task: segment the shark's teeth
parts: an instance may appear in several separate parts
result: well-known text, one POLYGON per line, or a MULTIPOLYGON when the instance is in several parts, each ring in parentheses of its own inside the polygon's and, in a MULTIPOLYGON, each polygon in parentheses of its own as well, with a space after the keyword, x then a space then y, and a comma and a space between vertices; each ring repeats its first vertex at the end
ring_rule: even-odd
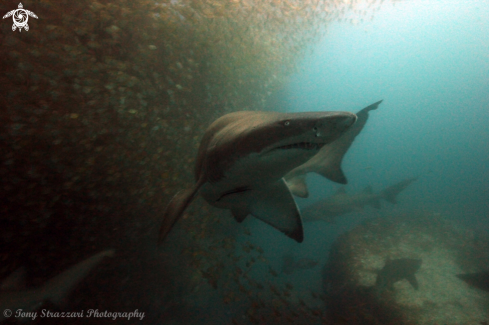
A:
POLYGON ((280 149, 284 150, 291 149, 298 149, 313 150, 317 150, 321 148, 323 144, 319 143, 315 143, 303 142, 299 142, 301 143, 296 143, 278 147, 275 149, 280 149))

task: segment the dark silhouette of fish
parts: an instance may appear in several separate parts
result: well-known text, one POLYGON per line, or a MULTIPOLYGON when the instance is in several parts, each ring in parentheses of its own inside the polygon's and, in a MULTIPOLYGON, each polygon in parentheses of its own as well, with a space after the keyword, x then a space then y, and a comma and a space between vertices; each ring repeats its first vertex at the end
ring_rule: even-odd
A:
POLYGON ((290 171, 285 177, 287 184, 294 195, 305 198, 309 196, 307 185, 305 179, 307 173, 312 172, 319 174, 328 179, 337 183, 346 184, 347 180, 341 168, 341 163, 344 156, 357 136, 363 129, 368 119, 370 111, 378 108, 382 100, 379 101, 364 108, 357 113, 357 122, 351 127, 340 137, 331 143, 324 146, 315 156, 305 163, 290 171))
POLYGON ((297 270, 302 270, 314 268, 317 264, 318 266, 318 261, 313 259, 307 258, 303 258, 296 260, 291 254, 287 254, 283 256, 283 258, 282 273, 287 274, 291 274, 297 270))
POLYGON ((476 288, 489 292, 489 271, 481 271, 483 272, 464 274, 457 274, 456 276, 464 281, 470 285, 476 288))
POLYGON ((241 222, 250 214, 274 227, 298 242, 303 242, 303 230, 301 216, 294 199, 283 178, 289 171, 311 159, 323 146, 334 141, 356 122, 356 115, 346 112, 321 112, 287 113, 248 111, 242 111, 224 115, 212 123, 203 136, 196 159, 195 177, 196 183, 190 188, 176 194, 170 202, 164 213, 158 241, 162 242, 198 192, 210 204, 218 208, 230 210, 237 221, 241 222))
POLYGON ((374 193, 370 186, 360 193, 351 195, 347 194, 343 186, 334 195, 325 199, 319 201, 303 209, 302 214, 304 222, 313 221, 325 221, 331 223, 335 223, 335 217, 355 211, 361 210, 365 205, 369 205, 380 210, 380 200, 383 199, 393 204, 397 203, 396 199, 398 194, 404 190, 408 186, 418 178, 411 178, 402 181, 389 187, 378 193, 374 193))
MULTIPOLYGON (((26 312, 32 312, 41 307, 44 302, 48 300, 57 305, 61 305, 65 302, 66 298, 76 286, 87 276, 90 271, 102 261, 104 257, 113 256, 114 250, 106 250, 92 256, 74 265, 48 281, 40 287, 29 289, 22 288, 23 284, 24 272, 22 268, 17 270, 4 280, 0 288, 0 308, 2 312, 7 309, 13 311, 21 309, 26 312)), ((5 319, 5 315, 0 312, 0 322, 5 319)))
POLYGON ((382 290, 384 289, 393 290, 393 284, 404 279, 405 279, 411 284, 413 288, 417 290, 419 286, 415 274, 420 268, 422 263, 422 259, 410 259, 406 258, 390 260, 389 258, 385 261, 385 266, 377 273, 377 277, 375 287, 382 290))

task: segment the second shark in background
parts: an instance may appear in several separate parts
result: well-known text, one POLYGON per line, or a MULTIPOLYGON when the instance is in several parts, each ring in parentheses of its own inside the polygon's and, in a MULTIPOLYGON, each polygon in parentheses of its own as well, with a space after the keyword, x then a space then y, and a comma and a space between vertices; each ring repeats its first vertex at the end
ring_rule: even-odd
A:
POLYGON ((325 221, 330 223, 334 223, 336 217, 342 215, 363 209, 364 205, 369 205, 380 210, 381 205, 379 200, 383 199, 395 205, 397 195, 418 178, 409 178, 389 187, 378 193, 374 193, 370 186, 360 193, 351 195, 347 194, 345 188, 343 187, 338 190, 335 195, 319 201, 303 209, 302 214, 303 220, 304 222, 313 221, 325 221))
MULTIPOLYGON (((86 259, 74 265, 46 282, 37 288, 25 289, 23 284, 25 271, 21 268, 2 281, 0 288, 0 307, 2 311, 7 310, 21 310, 27 313, 35 311, 41 307, 45 301, 50 301, 59 306, 65 304, 67 298, 74 288, 87 276, 89 272, 101 262, 106 257, 110 257, 114 255, 114 250, 105 250, 86 259)), ((0 323, 7 318, 7 314, 2 313, 0 316, 0 323)))

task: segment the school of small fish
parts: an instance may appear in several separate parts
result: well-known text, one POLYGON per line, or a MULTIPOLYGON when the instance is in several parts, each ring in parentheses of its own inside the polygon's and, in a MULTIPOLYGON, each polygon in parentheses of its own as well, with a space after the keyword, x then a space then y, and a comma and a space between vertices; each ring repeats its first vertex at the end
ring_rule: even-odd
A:
MULTIPOLYGON (((200 0, 158 2, 146 0, 94 1, 88 0, 76 1, 65 7, 54 0, 24 2, 40 19, 31 21, 29 32, 12 33, 11 24, 1 23, 0 80, 3 95, 0 100, 2 154, 0 194, 8 200, 1 207, 6 226, 0 229, 0 237, 9 239, 9 247, 16 247, 3 256, 2 274, 7 274, 21 257, 34 260, 36 265, 47 265, 58 256, 70 253, 70 247, 77 247, 81 256, 95 247, 107 247, 114 241, 133 249, 147 234, 146 228, 158 219, 157 211, 162 211, 171 194, 192 179, 195 152, 205 128, 218 116, 237 110, 263 110, 268 97, 283 85, 312 44, 325 34, 329 23, 340 22, 356 25, 371 20, 386 0, 200 0), (38 238, 32 235, 45 233, 47 238, 43 247, 38 247, 38 238), (72 226, 76 234, 58 229, 58 224, 72 226), (56 237, 44 229, 57 228, 56 237)), ((302 315, 318 320, 324 315, 310 303, 296 297, 291 283, 280 283, 277 271, 269 265, 262 248, 248 242, 238 244, 229 225, 235 221, 221 216, 220 212, 198 203, 183 216, 187 220, 172 239, 182 243, 181 258, 192 270, 187 291, 198 291, 204 282, 222 291, 224 303, 247 299, 250 306, 246 316, 255 324, 268 319, 292 323, 302 315), (261 283, 250 275, 252 269, 262 267, 270 274, 270 283, 261 283), (271 302, 273 309, 272 314, 265 314, 271 302)), ((0 11, 9 12, 11 3, 1 3, 0 11)), ((313 292, 310 299, 317 300, 322 296, 313 292)))

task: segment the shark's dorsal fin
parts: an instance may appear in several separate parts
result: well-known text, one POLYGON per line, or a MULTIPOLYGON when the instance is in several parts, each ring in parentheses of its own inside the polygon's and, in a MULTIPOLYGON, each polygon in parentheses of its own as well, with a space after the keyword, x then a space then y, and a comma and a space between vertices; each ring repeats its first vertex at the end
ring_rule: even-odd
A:
POLYGON ((2 281, 0 286, 0 290, 4 291, 17 290, 25 289, 25 276, 26 272, 24 267, 20 267, 9 275, 9 276, 2 281))
POLYGON ((336 192, 335 191, 334 195, 341 195, 346 194, 346 189, 343 185, 342 187, 338 188, 336 192))
POLYGON ((184 211, 193 199, 200 188, 205 182, 201 177, 192 188, 180 191, 173 197, 166 209, 163 216, 163 222, 160 228, 158 242, 162 243, 174 225, 182 215, 184 211))
POLYGON ((302 198, 306 198, 310 195, 309 194, 306 182, 306 174, 305 174, 290 178, 287 182, 287 186, 288 185, 291 192, 295 195, 302 198))
POLYGON ((278 181, 267 186, 254 193, 254 196, 250 203, 250 211, 252 215, 281 231, 291 238, 295 240, 299 243, 303 241, 303 229, 301 216, 295 201, 283 178, 278 181))

